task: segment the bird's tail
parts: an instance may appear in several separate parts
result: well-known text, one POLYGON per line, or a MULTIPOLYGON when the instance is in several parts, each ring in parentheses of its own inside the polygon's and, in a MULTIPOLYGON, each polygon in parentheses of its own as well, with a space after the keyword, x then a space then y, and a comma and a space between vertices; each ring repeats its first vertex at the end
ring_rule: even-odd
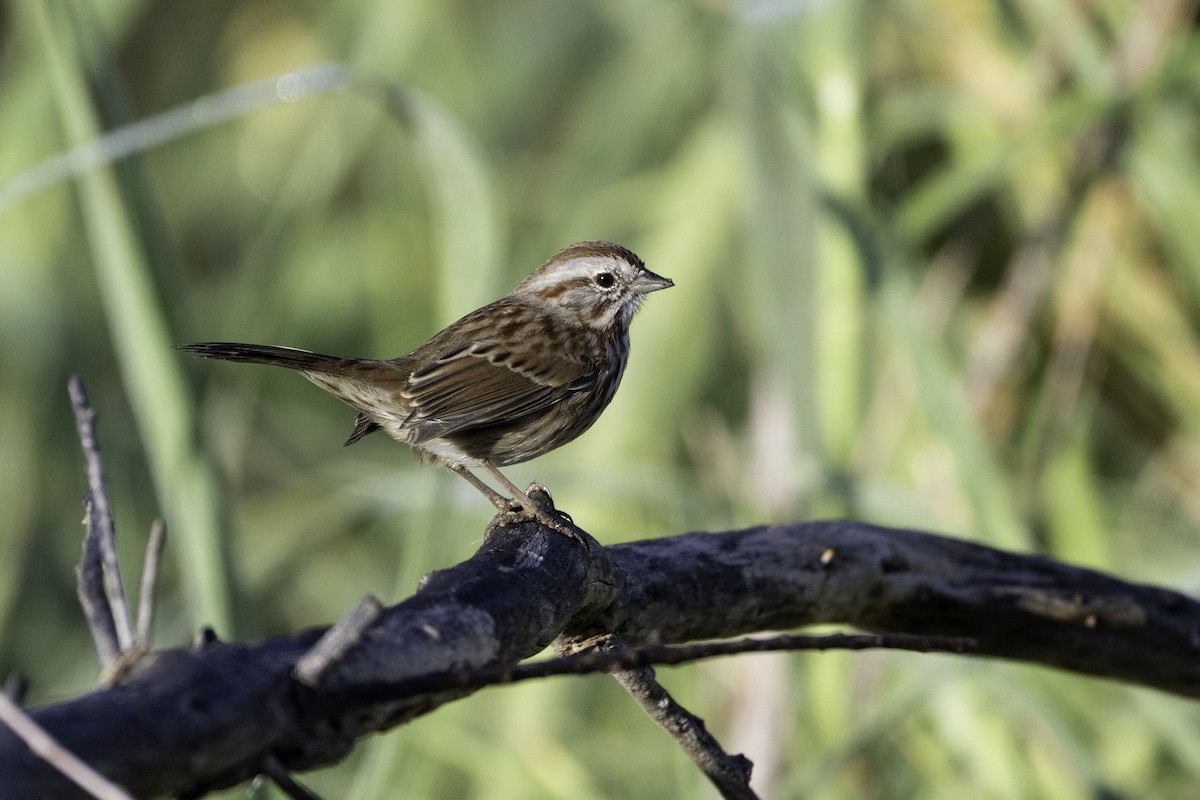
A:
POLYGON ((339 371, 356 360, 316 353, 304 350, 279 346, 223 342, 209 342, 178 346, 178 350, 195 353, 206 358, 249 363, 269 364, 307 372, 322 373, 339 371))

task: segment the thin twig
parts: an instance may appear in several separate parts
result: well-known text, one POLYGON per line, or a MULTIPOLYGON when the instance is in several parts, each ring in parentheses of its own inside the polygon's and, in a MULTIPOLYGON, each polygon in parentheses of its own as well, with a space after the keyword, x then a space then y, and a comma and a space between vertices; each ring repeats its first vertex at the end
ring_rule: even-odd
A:
POLYGON ((89 496, 92 508, 88 516, 89 538, 92 534, 91 527, 96 527, 104 569, 104 576, 120 652, 125 652, 132 648, 134 641, 129 609, 125 596, 115 542, 115 526, 107 493, 95 430, 95 412, 89 405, 82 380, 75 374, 69 379, 68 387, 85 461, 89 487, 89 496))
POLYGON ((146 547, 139 590, 136 639, 139 646, 148 647, 150 643, 153 609, 154 594, 163 551, 165 543, 166 525, 161 519, 155 519, 152 523, 146 547))
POLYGON ((112 612, 104 586, 104 572, 100 544, 100 527, 96 520, 95 504, 90 491, 84 496, 86 530, 81 561, 77 569, 77 593, 95 645, 102 668, 107 669, 119 659, 121 651, 112 612))
POLYGON ((28 689, 28 681, 22 674, 14 672, 9 674, 0 687, 0 692, 7 696, 10 700, 19 705, 23 704, 26 693, 28 689))
POLYGON ((975 647, 972 639, 958 637, 893 634, 834 634, 822 636, 788 635, 757 637, 675 646, 657 646, 625 647, 609 650, 591 649, 541 661, 432 674, 376 683, 360 683, 334 694, 352 706, 366 706, 422 694, 478 688, 568 674, 612 673, 644 668, 652 665, 671 666, 712 658, 745 653, 837 649, 843 650, 892 649, 916 652, 938 652, 967 653, 975 647))
POLYGON ((274 753, 269 753, 263 760, 263 771, 278 787, 283 793, 294 800, 321 800, 320 796, 310 790, 294 778, 274 753))
POLYGON ((0 691, 0 719, 37 755, 77 785, 99 800, 132 800, 132 796, 65 748, 5 694, 0 691))
POLYGON ((753 763, 742 754, 728 754, 708 731, 703 721, 678 703, 657 681, 652 667, 614 673, 614 677, 646 713, 675 739, 680 746, 718 790, 724 800, 757 800, 758 796, 749 786, 753 763))
POLYGON ((306 685, 316 686, 324 674, 344 657, 346 652, 361 641, 363 635, 378 619, 384 609, 381 601, 373 595, 367 595, 359 604, 323 634, 310 650, 299 659, 293 672, 295 678, 306 685))

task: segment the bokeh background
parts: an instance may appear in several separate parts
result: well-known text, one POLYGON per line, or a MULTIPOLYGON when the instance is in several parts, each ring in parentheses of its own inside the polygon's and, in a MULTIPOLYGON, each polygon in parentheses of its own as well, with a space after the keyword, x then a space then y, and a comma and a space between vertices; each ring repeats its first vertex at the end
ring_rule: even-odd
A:
MULTIPOLYGON (((161 514, 171 528, 154 636, 158 646, 184 646, 201 624, 240 641, 332 622, 369 591, 391 602, 412 593, 421 574, 466 558, 478 545, 491 509, 466 483, 380 436, 343 450, 354 414, 291 373, 188 359, 170 346, 204 339, 273 342, 350 355, 395 357, 468 310, 502 294, 561 245, 593 237, 623 242, 678 286, 651 298, 633 325, 632 362, 613 406, 586 437, 508 474, 549 484, 559 505, 605 542, 815 517, 845 516, 942 532, 1194 592, 1200 589, 1200 46, 1195 3, 1172 0, 786 0, 289 2, 264 0, 175 3, 28 0, 0 5, 0 672, 26 674, 35 704, 71 697, 96 686, 97 664, 74 593, 84 475, 64 386, 78 372, 95 404, 128 581, 136 581, 147 528, 161 514)), ((755 760, 757 788, 775 798, 1055 798, 1188 797, 1200 779, 1200 717, 1194 704, 1147 690, 999 662, 919 654, 761 655, 661 672, 666 685, 729 746, 755 760)), ((330 798, 643 798, 712 796, 684 755, 602 676, 489 690, 364 744, 343 764, 302 778, 330 798)))

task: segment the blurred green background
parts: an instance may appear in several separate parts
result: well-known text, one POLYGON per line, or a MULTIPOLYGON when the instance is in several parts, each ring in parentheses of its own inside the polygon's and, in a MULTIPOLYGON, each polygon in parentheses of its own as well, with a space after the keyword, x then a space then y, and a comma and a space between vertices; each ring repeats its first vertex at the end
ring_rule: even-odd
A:
MULTIPOLYGON (((422 573, 465 559, 478 545, 491 508, 466 483, 380 436, 343 450, 354 413, 290 373, 181 357, 170 346, 201 339, 269 342, 373 358, 400 355, 461 314, 504 293, 558 247, 603 237, 627 245, 678 286, 651 299, 634 324, 631 364, 613 406, 583 439, 507 474, 547 482, 560 505, 603 542, 837 515, 940 531, 1194 592, 1200 582, 1200 47, 1195 2, 1068 0, 504 2, 30 2, 0 5, 0 548, 0 672, 27 674, 35 704, 72 697, 96 685, 97 664, 74 593, 84 476, 65 388, 69 374, 81 374, 94 402, 129 583, 154 516, 171 526, 154 641, 183 646, 201 624, 240 641, 332 622, 369 591, 393 602, 411 593, 422 573), (175 109, 147 129, 162 141, 97 136, 175 109), (80 165, 117 147, 131 156, 93 169, 80 165), (25 171, 88 142, 92 148, 31 175, 25 171)), ((946 656, 833 654, 755 656, 661 672, 665 683, 730 748, 756 761, 756 787, 775 798, 1090 798, 1190 796, 1200 776, 1200 713, 1185 700, 1036 668, 946 656)), ((695 769, 607 678, 589 676, 487 691, 362 745, 345 764, 301 778, 330 798, 643 798, 712 796, 695 769)))

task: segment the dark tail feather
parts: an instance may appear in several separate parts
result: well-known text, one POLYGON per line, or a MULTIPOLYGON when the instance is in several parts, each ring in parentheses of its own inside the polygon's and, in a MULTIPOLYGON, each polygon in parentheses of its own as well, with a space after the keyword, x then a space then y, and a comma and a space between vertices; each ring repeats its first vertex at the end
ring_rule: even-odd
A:
POLYGON ((353 359, 324 355, 303 350, 279 346, 221 342, 210 342, 185 345, 180 346, 175 349, 195 353, 206 358, 249 363, 270 364, 303 371, 320 372, 335 371, 353 359))
POLYGON ((360 411, 356 417, 354 429, 349 438, 345 441, 344 446, 348 446, 353 444, 365 436, 377 430, 382 429, 380 425, 374 421, 364 412, 360 411))
POLYGON ((177 346, 178 350, 194 353, 206 358, 248 363, 255 363, 279 366, 305 372, 310 380, 359 410, 353 431, 344 444, 350 445, 382 427, 362 411, 357 402, 338 389, 341 381, 336 375, 351 373, 350 383, 356 367, 386 364, 386 362, 368 362, 362 360, 325 355, 299 349, 271 345, 219 342, 211 342, 177 346), (314 374, 332 376, 327 378, 317 378, 314 374))

